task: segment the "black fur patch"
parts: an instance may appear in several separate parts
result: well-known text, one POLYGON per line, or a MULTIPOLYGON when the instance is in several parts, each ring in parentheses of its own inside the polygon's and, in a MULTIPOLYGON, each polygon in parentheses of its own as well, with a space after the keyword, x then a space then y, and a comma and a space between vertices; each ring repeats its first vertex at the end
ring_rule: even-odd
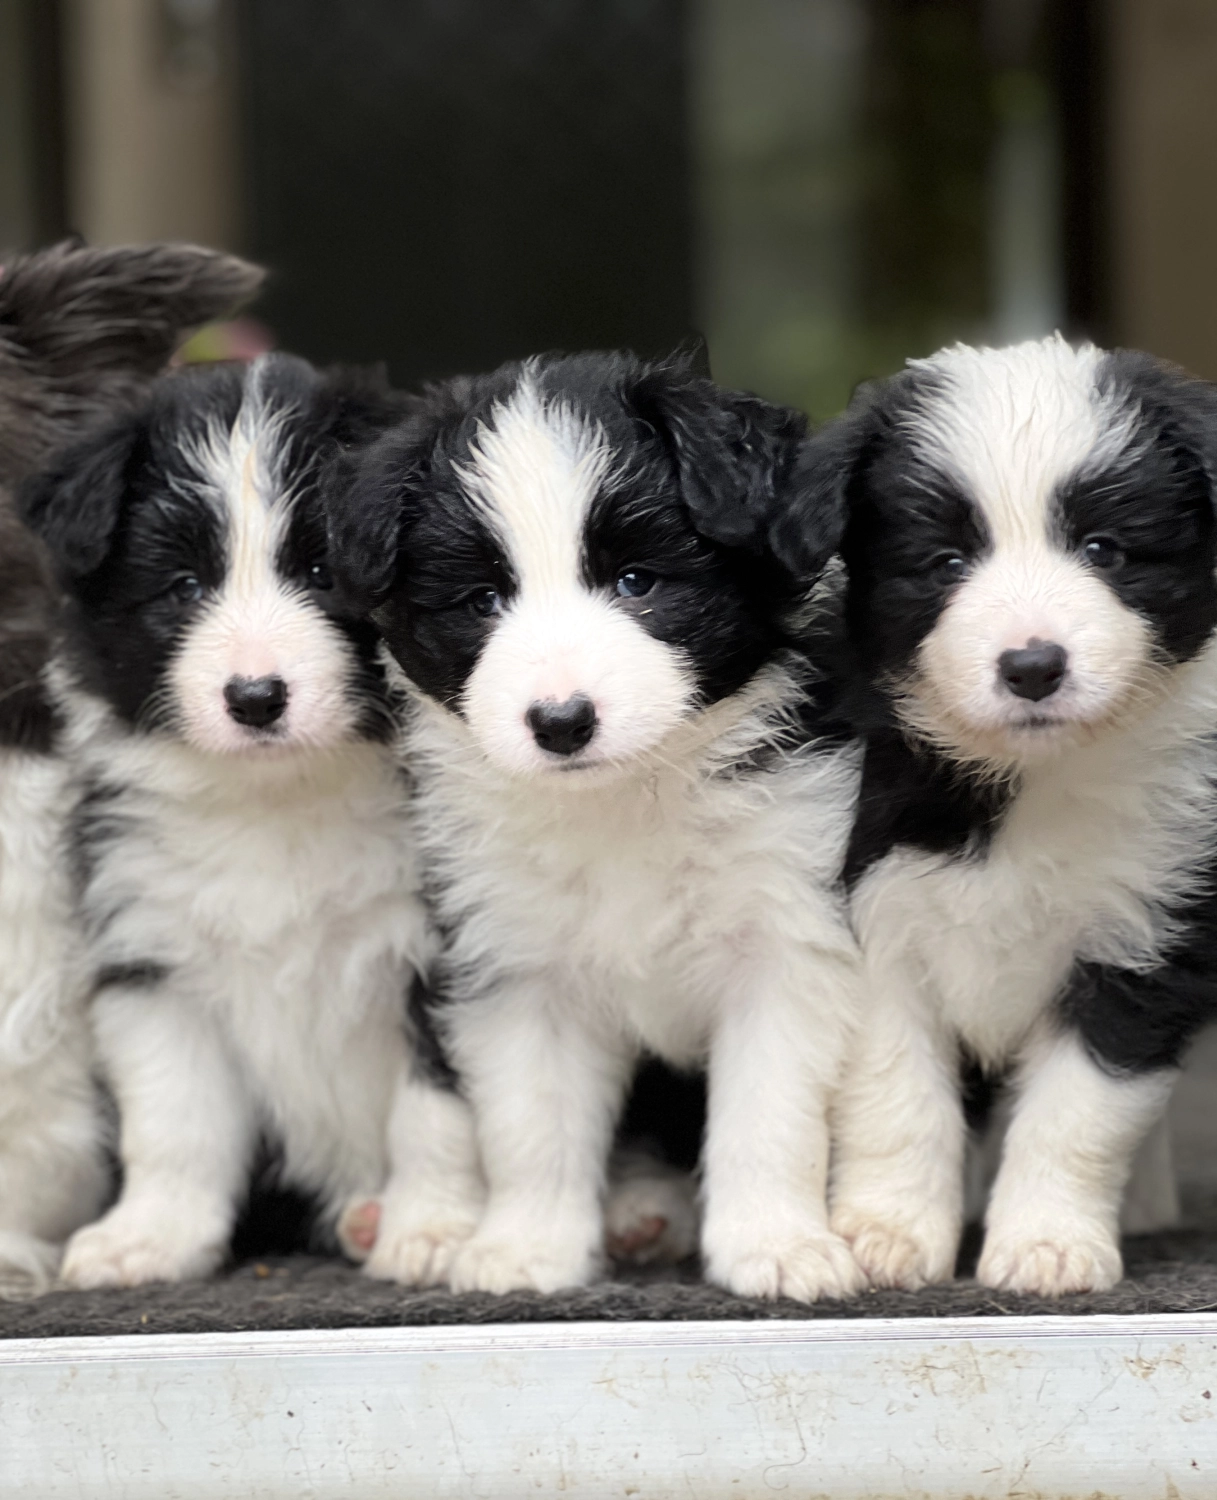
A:
POLYGON ((1112 1072, 1142 1072, 1179 1066, 1191 1040, 1201 1028, 1217 1018, 1217 869, 1209 870, 1209 889, 1171 914, 1177 932, 1162 963, 1145 973, 1093 963, 1077 963, 1061 998, 1060 1009, 1064 1022, 1077 1028, 1091 1054, 1112 1072))
MULTIPOLYGON (((51 581, 45 558, 36 540, 10 511, 11 498, 0 482, 0 747, 42 754, 52 749, 58 725, 41 684, 41 674, 49 655, 53 609, 51 581)), ((0 452, 0 479, 5 466, 0 452)))
POLYGON ((448 1059, 435 1023, 436 998, 421 975, 416 974, 407 999, 407 1021, 412 1044, 412 1067, 420 1078, 437 1087, 450 1091, 458 1089, 458 1078, 448 1059))
POLYGON ((670 1165, 689 1171, 697 1167, 700 1157, 707 1113, 707 1088, 704 1072, 678 1072, 660 1060, 648 1057, 639 1065, 617 1132, 619 1143, 644 1147, 670 1165))
POLYGON ((287 1182, 284 1172, 284 1158, 281 1146, 269 1137, 263 1137, 257 1148, 247 1194, 239 1210, 231 1239, 231 1257, 238 1262, 257 1257, 289 1254, 304 1251, 336 1252, 338 1246, 331 1229, 323 1220, 321 1198, 287 1182))
POLYGON ((157 988, 168 978, 170 970, 164 965, 151 960, 136 963, 114 964, 103 967, 96 975, 92 990, 94 997, 107 989, 114 988, 147 990, 157 988))
POLYGON ((949 857, 982 857, 1013 793, 1009 787, 976 781, 931 748, 915 744, 896 730, 876 730, 867 737, 858 805, 846 857, 844 877, 847 888, 852 888, 866 871, 901 845, 949 857))
MULTIPOLYGON (((380 494, 391 517, 394 540, 385 544, 399 584, 391 598, 374 611, 373 617, 392 653, 416 685, 453 709, 494 623, 477 612, 473 604, 479 594, 490 588, 509 601, 518 585, 500 543, 481 514, 471 505, 454 469, 467 461, 476 426, 463 415, 458 421, 453 413, 427 436, 425 457, 420 450, 419 428, 412 422, 388 435, 369 453, 360 482, 380 494)), ((337 561, 341 578, 344 562, 350 563, 340 552, 337 561)))
MULTIPOLYGON (((78 898, 90 887, 97 869, 101 852, 109 845, 120 840, 131 825, 132 814, 121 806, 126 794, 121 786, 97 782, 85 786, 70 810, 67 828, 67 847, 73 886, 78 898)), ((113 907, 108 916, 101 919, 103 927, 118 908, 113 907)))
POLYGON ((1214 514, 1214 463, 1217 459, 1217 398, 1198 382, 1166 381, 1161 367, 1144 356, 1120 353, 1106 357, 1099 383, 1139 409, 1140 423, 1131 443, 1115 465, 1067 485, 1056 499, 1058 520, 1064 544, 1080 549, 1087 537, 1109 537, 1119 546, 1119 560, 1101 575, 1123 603, 1151 625, 1159 652, 1176 662, 1192 658, 1208 640, 1217 622, 1217 519, 1214 514))

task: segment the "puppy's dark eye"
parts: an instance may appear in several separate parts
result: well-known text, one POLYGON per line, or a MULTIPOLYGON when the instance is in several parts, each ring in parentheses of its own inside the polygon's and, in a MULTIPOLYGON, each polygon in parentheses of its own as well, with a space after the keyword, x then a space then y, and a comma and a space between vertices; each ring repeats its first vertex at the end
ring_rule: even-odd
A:
POLYGON ((961 580, 966 573, 967 565, 966 560, 958 554, 944 553, 933 560, 929 570, 935 580, 943 584, 951 584, 961 580))
POLYGON ((195 575, 188 574, 181 576, 174 580, 167 592, 180 604, 187 605, 199 602, 203 597, 205 591, 201 582, 195 575))
POLYGON ((484 618, 488 618, 500 612, 501 608, 501 598, 497 590, 488 587, 478 590, 470 595, 465 601, 470 609, 477 615, 484 618))
POLYGON ((616 591, 619 596, 625 598, 635 598, 642 597, 649 593, 657 582, 657 575, 645 569, 631 569, 621 573, 616 580, 616 591))
POLYGON ((323 562, 317 562, 310 567, 308 573, 308 583, 311 588, 322 591, 327 591, 333 588, 334 580, 328 565, 323 562))
POLYGON ((1092 566, 1105 570, 1110 570, 1119 566, 1124 560, 1124 553, 1111 537, 1099 535, 1089 537, 1084 540, 1082 548, 1084 557, 1092 566))

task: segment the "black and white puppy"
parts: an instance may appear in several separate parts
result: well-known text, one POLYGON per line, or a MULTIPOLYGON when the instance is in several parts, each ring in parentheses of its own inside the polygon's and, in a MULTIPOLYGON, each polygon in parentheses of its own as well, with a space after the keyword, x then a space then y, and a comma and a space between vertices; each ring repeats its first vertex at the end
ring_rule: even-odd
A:
POLYGON ((320 489, 328 463, 400 415, 398 400, 353 378, 321 376, 301 360, 271 355, 246 368, 220 368, 166 377, 142 403, 62 456, 24 491, 25 512, 48 546, 70 600, 52 677, 79 786, 70 834, 88 950, 98 1057, 119 1105, 123 1189, 117 1205, 68 1244, 62 1275, 73 1285, 133 1284, 208 1274, 223 1257, 260 1137, 281 1147, 285 1182, 315 1195, 329 1227, 350 1199, 380 1190, 388 1173, 390 1108, 412 1129, 433 1093, 437 1115, 468 1137, 460 1103, 414 1076, 406 1031, 406 996, 429 943, 413 862, 406 789, 391 749, 394 721, 372 630, 347 618, 329 572, 320 489))
POLYGON ((418 835, 445 944, 437 1019, 477 1123, 490 1199, 478 1230, 453 1261, 455 1289, 557 1288, 587 1282, 598 1266, 606 1159, 624 1093, 641 1052, 709 1071, 702 1247, 709 1276, 743 1294, 807 1298, 855 1292, 862 1279, 845 1243, 827 1227, 827 1110, 856 1008, 859 967, 837 880, 852 817, 858 763, 853 745, 815 732, 805 662, 787 648, 778 622, 794 590, 767 538, 806 431, 800 415, 715 387, 677 362, 648 365, 622 354, 540 358, 434 389, 420 412, 369 450, 348 493, 334 497, 335 568, 377 605, 373 616, 415 690, 406 751, 415 780, 418 835))
POLYGON ((69 771, 59 751, 56 719, 40 678, 50 650, 55 591, 42 549, 16 516, 13 489, 57 446, 140 391, 159 374, 185 332, 249 299, 262 279, 256 266, 188 244, 96 249, 66 244, 6 260, 0 271, 0 1295, 26 1295, 50 1284, 66 1237, 102 1209, 109 1181, 104 1128, 92 1075, 92 1054, 61 845, 69 771))
POLYGON ((867 972, 868 1010, 838 1116, 833 1222, 876 1283, 909 1286, 951 1277, 959 1234, 964 1126, 957 1084, 960 1050, 991 1070, 1016 1067, 1017 1098, 988 1212, 980 1279, 988 1285, 1048 1295, 1112 1285, 1122 1273, 1116 1221, 1133 1151, 1163 1109, 1182 1054, 1197 1027, 1217 1013, 1217 669, 1214 499, 1217 480, 1217 393, 1144 355, 1071 347, 1058 338, 1002 350, 950 349, 865 392, 808 450, 801 519, 815 559, 838 531, 848 572, 848 626, 864 685, 857 709, 868 732, 863 787, 847 868, 867 972))

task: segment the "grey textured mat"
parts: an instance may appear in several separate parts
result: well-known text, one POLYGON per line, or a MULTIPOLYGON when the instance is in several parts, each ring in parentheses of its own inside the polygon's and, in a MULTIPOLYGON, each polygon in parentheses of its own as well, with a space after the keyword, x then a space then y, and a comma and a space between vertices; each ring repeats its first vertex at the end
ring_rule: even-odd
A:
POLYGON ((32 1302, 0 1305, 0 1338, 303 1329, 468 1323, 855 1317, 957 1316, 1047 1313, 1168 1313, 1217 1311, 1217 1232, 1181 1231, 1129 1240, 1125 1246, 1127 1279, 1112 1291, 1051 1302, 990 1292, 967 1279, 915 1293, 873 1292, 851 1303, 822 1303, 810 1308, 793 1302, 763 1303, 740 1299, 698 1281, 694 1270, 606 1283, 553 1297, 522 1293, 504 1297, 409 1291, 370 1280, 339 1261, 303 1256, 246 1264, 211 1282, 92 1293, 54 1292, 32 1302))

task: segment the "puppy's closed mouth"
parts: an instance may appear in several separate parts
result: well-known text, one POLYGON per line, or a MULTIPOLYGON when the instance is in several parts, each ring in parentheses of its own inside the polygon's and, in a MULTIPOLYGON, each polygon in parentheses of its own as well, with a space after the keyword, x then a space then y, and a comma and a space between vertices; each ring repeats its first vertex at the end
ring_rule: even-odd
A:
POLYGON ((1009 728, 1017 732, 1022 731, 1038 732, 1063 727, 1072 721, 1056 716, 1049 716, 1037 715, 1024 718, 1010 724, 1009 728))
POLYGON ((603 765, 605 761, 601 758, 591 758, 572 756, 564 757, 556 755, 547 755, 543 763, 546 770, 555 771, 561 774, 568 775, 590 770, 603 765))

